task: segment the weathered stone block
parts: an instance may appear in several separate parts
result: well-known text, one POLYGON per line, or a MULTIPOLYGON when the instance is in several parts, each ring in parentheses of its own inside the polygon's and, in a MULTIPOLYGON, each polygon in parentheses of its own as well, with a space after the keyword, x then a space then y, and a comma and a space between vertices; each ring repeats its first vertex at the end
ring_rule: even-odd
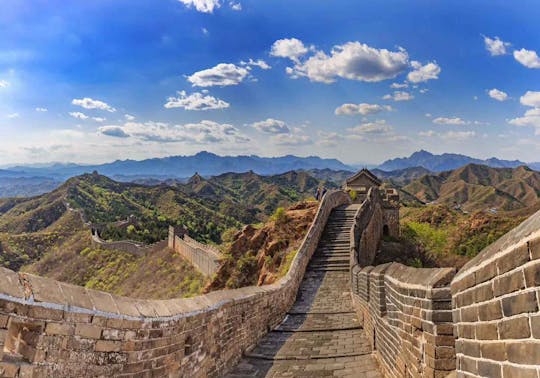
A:
POLYGON ((47 323, 45 330, 45 333, 49 335, 71 335, 74 333, 74 329, 73 325, 65 323, 47 323))
POLYGON ((501 378, 502 376, 502 368, 501 364, 488 361, 478 361, 478 372, 480 376, 484 377, 497 378, 501 378))
POLYGON ((0 362, 0 376, 2 377, 9 378, 16 377, 19 371, 19 367, 17 364, 8 362, 0 362))
POLYGON ((500 342, 496 343, 481 343, 480 346, 482 358, 485 358, 493 360, 502 361, 506 360, 506 346, 504 342, 500 342))
POLYGON ((528 267, 524 269, 524 274, 527 287, 539 287, 540 285, 540 261, 539 263, 529 266, 528 267))
POLYGON ((98 340, 95 345, 95 351, 98 352, 120 352, 122 347, 122 342, 117 341, 103 340, 98 340))
POLYGON ((76 325, 75 331, 75 335, 86 338, 91 339, 100 339, 101 337, 102 328, 101 327, 89 324, 88 324, 81 323, 76 325))
POLYGON ((522 342, 516 342, 512 343, 506 343, 507 354, 508 360, 515 363, 520 364, 536 365, 540 360, 540 343, 522 342))
POLYGON ((495 300, 497 301, 492 301, 478 306, 478 310, 479 320, 484 321, 494 320, 502 318, 502 305, 500 300, 495 300))
POLYGON ((529 319, 526 315, 525 317, 514 318, 502 321, 499 325, 499 333, 501 339, 513 339, 530 338, 531 332, 529 325, 529 319))
POLYGON ((535 369, 528 368, 523 366, 505 365, 503 367, 503 374, 504 378, 537 378, 537 370, 535 369))
POLYGON ((526 243, 516 248, 512 251, 503 256, 496 262, 499 274, 500 275, 524 264, 529 260, 529 252, 526 243))
POLYGON ((494 280, 494 295, 498 296, 517 291, 523 289, 525 285, 523 274, 524 273, 520 270, 514 272, 509 275, 503 277, 499 277, 494 280))
POLYGON ((498 340, 497 325, 493 323, 479 323, 475 326, 476 328, 476 338, 480 340, 498 340))
POLYGON ((510 316, 522 313, 533 312, 538 311, 538 305, 535 292, 530 291, 525 293, 519 293, 510 297, 506 297, 502 299, 503 312, 505 316, 510 316))

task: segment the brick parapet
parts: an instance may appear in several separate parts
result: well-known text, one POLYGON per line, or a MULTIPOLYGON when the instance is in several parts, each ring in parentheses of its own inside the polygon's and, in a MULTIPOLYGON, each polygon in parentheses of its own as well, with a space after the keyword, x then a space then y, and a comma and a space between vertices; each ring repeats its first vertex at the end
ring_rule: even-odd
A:
POLYGON ((458 376, 523 377, 540 377, 540 211, 485 249, 458 272, 451 285, 452 294, 453 319, 455 326, 458 376))
POLYGON ((0 346, 0 371, 2 376, 27 377, 51 377, 107 376, 130 377, 150 375, 155 376, 215 377, 223 375, 240 359, 244 351, 257 343, 260 338, 281 322, 287 311, 293 303, 308 262, 314 252, 331 210, 337 206, 350 203, 349 195, 340 191, 327 193, 321 202, 315 218, 287 274, 273 285, 219 291, 188 299, 148 300, 122 297, 24 273, 17 273, 0 267, 0 346))
POLYGON ((456 272, 454 268, 419 269, 396 263, 391 263, 374 267, 352 268, 359 286, 353 296, 353 303, 382 368, 386 376, 395 377, 411 376, 426 377, 443 377, 455 369, 455 355, 452 316, 450 281, 456 272))

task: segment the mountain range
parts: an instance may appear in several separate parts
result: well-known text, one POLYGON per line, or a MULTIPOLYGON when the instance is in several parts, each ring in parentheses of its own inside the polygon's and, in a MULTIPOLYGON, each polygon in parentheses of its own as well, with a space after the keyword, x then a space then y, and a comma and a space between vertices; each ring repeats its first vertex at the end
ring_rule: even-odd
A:
POLYGON ((527 163, 517 160, 504 160, 493 157, 485 160, 459 154, 447 153, 436 155, 424 150, 420 150, 412 154, 408 157, 391 159, 384 162, 376 168, 385 171, 392 171, 414 167, 422 167, 434 172, 439 172, 451 170, 459 168, 468 164, 475 164, 484 165, 495 168, 513 168, 526 165, 533 169, 540 170, 540 163, 527 163))
POLYGON ((195 172, 203 176, 213 176, 228 172, 243 172, 252 171, 261 175, 270 175, 282 173, 293 170, 320 168, 328 168, 333 170, 352 169, 352 167, 345 164, 336 159, 324 159, 316 156, 304 157, 289 155, 278 157, 260 157, 255 155, 221 156, 209 152, 203 151, 191 156, 173 156, 162 158, 155 158, 137 161, 133 160, 119 160, 109 163, 97 165, 55 164, 45 167, 17 166, 11 167, 6 170, 0 170, 0 177, 21 177, 42 176, 65 180, 70 177, 95 171, 113 178, 124 178, 126 182, 134 178, 148 177, 161 178, 184 178, 191 177, 195 172))

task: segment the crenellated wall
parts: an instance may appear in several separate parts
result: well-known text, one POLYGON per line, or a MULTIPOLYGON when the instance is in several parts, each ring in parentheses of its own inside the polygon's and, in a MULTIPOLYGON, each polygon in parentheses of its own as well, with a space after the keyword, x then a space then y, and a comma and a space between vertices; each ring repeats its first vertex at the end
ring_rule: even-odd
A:
POLYGON ((90 377, 100 376, 137 377, 147 376, 200 377, 219 377, 237 363, 246 349, 254 345, 267 332, 281 322, 293 302, 307 265, 317 245, 331 210, 337 206, 350 203, 350 197, 342 191, 328 192, 321 202, 315 218, 286 276, 272 285, 220 291, 188 299, 158 300, 144 300, 122 297, 27 274, 0 268, 0 376, 15 377, 90 377))
POLYGON ((453 298, 453 317, 455 325, 458 376, 467 377, 477 376, 496 377, 540 377, 540 211, 485 249, 458 272, 451 285, 453 298))
POLYGON ((455 369, 455 356, 451 304, 450 281, 456 272, 454 268, 434 269, 420 269, 409 267, 396 263, 383 264, 375 267, 371 266, 380 247, 385 221, 384 203, 378 190, 370 190, 365 200, 357 212, 351 234, 351 278, 353 303, 376 356, 385 375, 392 377, 443 377, 455 369))

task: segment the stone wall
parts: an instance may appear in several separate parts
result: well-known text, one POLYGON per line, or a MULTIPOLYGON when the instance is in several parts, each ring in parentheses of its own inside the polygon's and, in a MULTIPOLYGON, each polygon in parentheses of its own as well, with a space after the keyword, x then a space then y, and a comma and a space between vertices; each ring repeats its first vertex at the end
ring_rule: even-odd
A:
POLYGON ((539 309, 540 285, 540 211, 519 226, 485 249, 458 272, 451 285, 453 297, 453 317, 455 325, 458 376, 515 377, 540 377, 540 313, 539 309))
POLYGON ((455 357, 450 290, 449 283, 455 273, 454 268, 422 269, 407 267, 398 263, 391 263, 374 267, 370 266, 366 267, 355 266, 352 271, 353 281, 353 302, 375 354, 385 375, 392 377, 444 377, 455 368, 455 357))
MULTIPOLYGON (((395 263, 371 266, 379 249, 384 226, 388 221, 383 199, 378 190, 371 190, 357 212, 351 234, 351 278, 353 303, 375 354, 385 375, 392 377, 443 377, 455 369, 455 355, 453 331, 450 281, 456 272, 454 268, 436 269, 418 269, 395 263)), ((392 214, 397 218, 392 220, 393 224, 399 222, 399 214, 392 214)), ((394 231, 399 233, 399 227, 394 231)))
MULTIPOLYGON (((169 236, 169 248, 171 248, 189 262, 206 276, 210 276, 218 270, 220 266, 222 257, 221 253, 217 248, 197 242, 197 241, 184 234, 183 236, 174 235, 173 239, 173 244, 170 243, 171 239, 169 236)), ((169 228, 170 232, 175 230, 173 228, 169 228)))
POLYGON ((351 230, 351 267, 357 265, 364 266, 371 265, 379 248, 383 230, 383 218, 382 201, 378 188, 370 188, 363 202, 355 215, 355 222, 351 230))
POLYGON ((122 297, 0 268, 0 375, 11 377, 93 377, 97 376, 140 377, 144 376, 161 377, 212 377, 221 376, 237 363, 246 349, 256 344, 261 337, 281 322, 290 306, 294 303, 297 291, 310 258, 315 250, 331 210, 338 205, 350 203, 350 198, 343 191, 327 192, 321 203, 315 218, 286 276, 272 285, 220 291, 188 299, 158 300, 144 300, 122 297))
POLYGON ((118 250, 141 256, 150 253, 158 251, 166 247, 168 243, 167 240, 160 241, 149 245, 143 243, 139 243, 131 240, 113 241, 106 241, 100 238, 97 233, 92 233, 92 245, 103 249, 112 250, 118 250))

